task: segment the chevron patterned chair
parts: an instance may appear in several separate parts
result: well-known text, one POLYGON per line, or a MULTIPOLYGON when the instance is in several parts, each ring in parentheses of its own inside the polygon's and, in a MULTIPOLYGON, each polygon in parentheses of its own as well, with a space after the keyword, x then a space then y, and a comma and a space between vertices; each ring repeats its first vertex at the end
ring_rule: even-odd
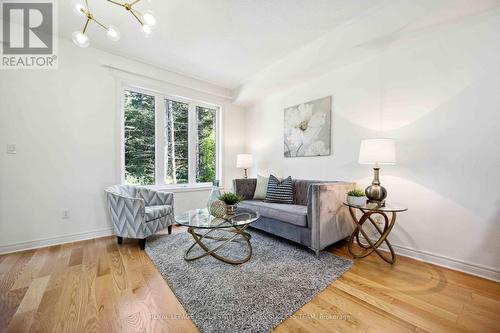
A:
POLYGON ((140 250, 144 250, 147 237, 163 229, 167 228, 170 235, 174 217, 174 213, 173 209, 174 197, 173 193, 159 191, 139 186, 115 185, 105 189, 107 202, 118 244, 122 244, 123 237, 139 239, 140 250))

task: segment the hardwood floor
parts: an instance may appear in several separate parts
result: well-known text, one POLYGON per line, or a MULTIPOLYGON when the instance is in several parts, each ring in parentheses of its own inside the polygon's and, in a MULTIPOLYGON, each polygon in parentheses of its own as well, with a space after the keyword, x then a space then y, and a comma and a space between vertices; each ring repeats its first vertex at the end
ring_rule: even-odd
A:
MULTIPOLYGON (((136 241, 124 240, 123 245, 117 245, 114 237, 102 238, 0 256, 0 332, 197 332, 196 328, 144 251, 140 251, 136 241)), ((487 280, 402 257, 392 266, 373 255, 355 262, 353 268, 277 327, 276 332, 500 332, 500 283, 487 280)), ((334 253, 347 257, 345 243, 329 248, 334 253)), ((174 232, 183 232, 183 228, 174 228, 174 232)))

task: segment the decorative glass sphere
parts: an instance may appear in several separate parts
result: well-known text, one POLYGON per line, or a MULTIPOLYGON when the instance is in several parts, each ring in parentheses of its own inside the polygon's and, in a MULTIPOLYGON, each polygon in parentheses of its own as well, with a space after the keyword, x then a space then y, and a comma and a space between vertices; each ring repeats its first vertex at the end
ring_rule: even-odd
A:
POLYGON ((225 203, 224 202, 220 200, 215 200, 217 201, 212 202, 210 206, 210 214, 218 218, 223 217, 226 213, 227 208, 225 203))

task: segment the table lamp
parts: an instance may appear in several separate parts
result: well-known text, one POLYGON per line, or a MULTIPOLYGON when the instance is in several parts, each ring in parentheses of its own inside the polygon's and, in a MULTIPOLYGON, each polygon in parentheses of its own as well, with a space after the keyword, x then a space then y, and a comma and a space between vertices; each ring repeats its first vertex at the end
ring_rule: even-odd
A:
POLYGON ((242 169, 244 169, 244 178, 247 179, 247 169, 253 167, 253 156, 250 154, 238 154, 237 157, 236 167, 242 169))
POLYGON ((374 177, 371 185, 365 189, 365 194, 368 200, 368 203, 375 203, 380 206, 384 206, 387 195, 386 189, 380 185, 379 175, 380 167, 379 165, 385 164, 390 165, 396 163, 395 148, 395 141, 392 139, 367 139, 361 141, 358 163, 363 164, 374 164, 374 177))

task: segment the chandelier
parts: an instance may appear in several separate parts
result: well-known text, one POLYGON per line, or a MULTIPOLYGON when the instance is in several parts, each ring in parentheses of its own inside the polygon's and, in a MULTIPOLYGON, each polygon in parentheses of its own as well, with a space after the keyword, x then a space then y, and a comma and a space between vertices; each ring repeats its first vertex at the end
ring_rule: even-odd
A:
MULTIPOLYGON (((88 0, 84 0, 84 4, 78 0, 73 7, 76 13, 86 18, 82 31, 75 31, 72 35, 72 39, 75 44, 81 47, 85 47, 89 46, 89 38, 86 33, 89 25, 92 21, 95 23, 106 31, 106 36, 113 41, 118 41, 120 38, 120 31, 114 26, 105 24, 99 21, 91 10, 88 4, 88 0)), ((156 20, 152 12, 149 10, 142 12, 138 11, 134 6, 142 0, 135 0, 129 3, 122 3, 112 0, 106 0, 110 3, 121 7, 131 14, 140 25, 143 33, 145 37, 151 37, 156 20)))

